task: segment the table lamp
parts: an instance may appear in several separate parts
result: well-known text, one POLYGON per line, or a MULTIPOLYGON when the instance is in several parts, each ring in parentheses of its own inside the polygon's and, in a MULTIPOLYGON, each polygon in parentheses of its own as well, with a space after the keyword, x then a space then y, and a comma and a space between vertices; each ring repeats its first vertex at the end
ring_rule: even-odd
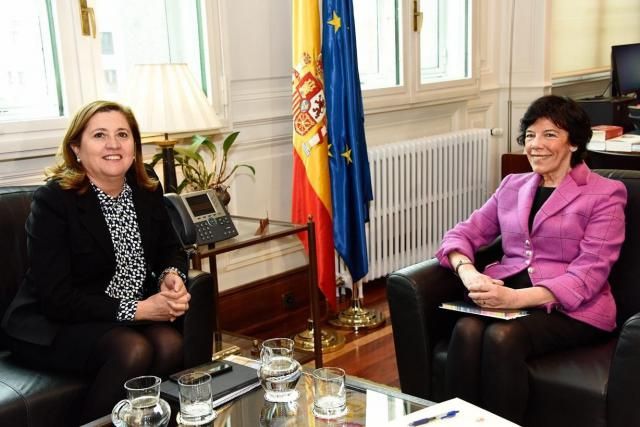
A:
POLYGON ((222 123, 188 68, 187 64, 143 64, 134 66, 130 77, 125 99, 137 119, 141 132, 147 134, 163 134, 165 139, 154 142, 162 149, 163 163, 164 188, 165 192, 176 192, 177 184, 173 148, 178 140, 169 138, 173 135, 199 131, 215 130, 222 127, 222 123))

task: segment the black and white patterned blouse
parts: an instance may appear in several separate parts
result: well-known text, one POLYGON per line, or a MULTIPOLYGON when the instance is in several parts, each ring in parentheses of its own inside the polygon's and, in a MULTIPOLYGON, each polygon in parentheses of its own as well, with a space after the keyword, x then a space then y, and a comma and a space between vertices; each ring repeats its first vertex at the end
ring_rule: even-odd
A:
POLYGON ((121 299, 116 320, 123 321, 130 321, 134 319, 137 307, 137 302, 143 298, 143 287, 146 276, 146 267, 142 242, 132 195, 132 191, 129 185, 125 182, 122 192, 115 198, 108 195, 91 182, 91 186, 96 193, 112 239, 116 261, 116 271, 105 291, 108 296, 121 299))

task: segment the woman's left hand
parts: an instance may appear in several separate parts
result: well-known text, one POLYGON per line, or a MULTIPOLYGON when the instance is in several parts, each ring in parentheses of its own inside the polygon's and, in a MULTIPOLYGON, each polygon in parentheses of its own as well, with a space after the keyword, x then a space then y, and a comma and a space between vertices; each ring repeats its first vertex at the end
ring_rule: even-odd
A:
POLYGON ((178 299, 184 296, 187 292, 186 287, 182 279, 178 274, 170 273, 166 274, 160 286, 160 291, 162 292, 167 291, 171 296, 171 298, 178 299))
POLYGON ((473 284, 468 287, 469 291, 470 291, 469 296, 477 306, 489 308, 522 308, 518 306, 517 290, 504 286, 486 283, 480 284, 473 284))

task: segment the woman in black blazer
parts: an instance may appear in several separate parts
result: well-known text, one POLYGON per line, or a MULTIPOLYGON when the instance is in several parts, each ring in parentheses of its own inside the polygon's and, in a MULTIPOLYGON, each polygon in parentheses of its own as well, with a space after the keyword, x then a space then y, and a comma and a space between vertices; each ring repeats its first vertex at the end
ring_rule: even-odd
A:
POLYGON ((106 415, 123 395, 123 383, 129 378, 146 374, 165 375, 182 369, 182 336, 172 323, 188 310, 190 296, 185 287, 187 259, 174 233, 163 203, 162 190, 157 181, 149 177, 142 161, 140 130, 132 113, 127 107, 108 101, 96 101, 82 108, 72 120, 60 148, 61 163, 47 171, 47 183, 34 193, 31 212, 26 224, 30 265, 25 278, 2 322, 13 354, 36 367, 82 374, 95 378, 82 411, 80 422, 106 415))

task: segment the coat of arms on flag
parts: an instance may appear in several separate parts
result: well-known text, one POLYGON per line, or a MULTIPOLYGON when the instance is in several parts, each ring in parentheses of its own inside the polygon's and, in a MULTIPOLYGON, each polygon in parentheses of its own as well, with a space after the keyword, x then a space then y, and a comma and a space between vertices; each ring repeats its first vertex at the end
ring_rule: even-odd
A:
MULTIPOLYGON (((293 119, 295 132, 300 135, 304 136, 317 125, 323 121, 325 114, 325 101, 322 83, 306 65, 301 72, 297 69, 293 74, 294 81, 293 106, 293 119)), ((308 144, 312 146, 321 141, 321 138, 314 138, 308 144)), ((323 135, 327 132, 324 130, 323 135)))

